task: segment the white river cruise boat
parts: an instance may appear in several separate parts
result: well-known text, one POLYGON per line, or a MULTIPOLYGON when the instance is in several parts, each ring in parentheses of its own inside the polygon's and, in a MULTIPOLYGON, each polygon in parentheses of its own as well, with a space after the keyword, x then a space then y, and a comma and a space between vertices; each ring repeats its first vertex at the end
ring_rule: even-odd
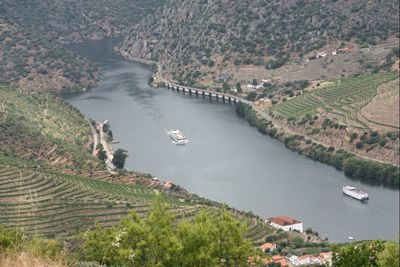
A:
POLYGON ((186 144, 190 141, 178 130, 171 130, 167 132, 173 141, 173 143, 181 145, 186 144))
POLYGON ((360 190, 355 187, 351 186, 343 186, 343 192, 344 194, 354 198, 361 201, 362 202, 367 202, 369 198, 368 194, 360 190))

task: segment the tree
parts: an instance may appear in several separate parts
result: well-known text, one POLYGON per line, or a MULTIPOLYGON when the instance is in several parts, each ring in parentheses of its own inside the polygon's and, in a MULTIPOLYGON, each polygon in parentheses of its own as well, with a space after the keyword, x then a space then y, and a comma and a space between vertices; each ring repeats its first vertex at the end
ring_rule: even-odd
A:
POLYGON ((393 267, 397 267, 400 266, 400 249, 399 242, 386 242, 384 246, 384 247, 383 251, 378 254, 378 262, 379 266, 393 267))
POLYGON ((103 161, 106 159, 107 159, 107 155, 105 151, 104 150, 104 146, 100 143, 98 143, 96 147, 97 151, 98 149, 97 156, 98 158, 103 161))
POLYGON ((154 79, 151 75, 148 79, 147 83, 149 84, 147 85, 151 85, 154 81, 154 79))
POLYGON ((252 84, 252 85, 256 86, 258 83, 257 79, 253 79, 252 84))
POLYGON ((107 155, 105 151, 102 149, 100 149, 97 154, 97 157, 101 160, 103 161, 107 159, 107 155))
POLYGON ((222 89, 224 92, 230 91, 229 90, 230 88, 228 83, 227 82, 223 82, 222 89))
POLYGON ((351 244, 338 248, 333 249, 334 252, 332 261, 332 265, 338 267, 350 267, 354 266, 373 267, 378 266, 377 256, 383 249, 383 243, 380 241, 366 241, 361 243, 355 243, 351 244))
POLYGON ((240 82, 237 82, 236 84, 236 88, 237 92, 241 93, 242 91, 241 85, 240 82))
POLYGON ((82 259, 88 261, 94 261, 107 266, 227 266, 247 266, 247 258, 255 254, 255 250, 248 239, 243 238, 247 227, 226 211, 201 211, 192 222, 185 220, 174 226, 175 219, 162 201, 161 197, 157 197, 147 217, 142 220, 134 211, 125 217, 117 227, 105 229, 99 226, 94 230, 83 235, 83 243, 79 254, 82 259))
POLYGON ((123 169, 125 164, 125 161, 128 156, 127 151, 123 149, 118 149, 114 152, 112 162, 115 167, 119 169, 123 169))
POLYGON ((247 100, 252 101, 256 100, 258 95, 257 94, 255 91, 253 91, 249 93, 246 98, 247 100))

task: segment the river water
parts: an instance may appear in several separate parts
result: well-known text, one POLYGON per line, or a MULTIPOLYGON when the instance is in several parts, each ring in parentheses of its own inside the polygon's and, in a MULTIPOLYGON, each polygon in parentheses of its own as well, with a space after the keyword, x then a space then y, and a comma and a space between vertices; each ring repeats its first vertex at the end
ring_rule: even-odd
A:
POLYGON ((116 40, 102 40, 75 45, 70 48, 96 65, 103 74, 100 86, 85 93, 66 97, 66 100, 81 110, 84 114, 100 121, 109 119, 114 136, 121 143, 115 146, 128 150, 129 154, 126 164, 127 168, 142 172, 147 172, 165 180, 170 180, 192 192, 207 198, 228 204, 236 208, 253 212, 264 217, 287 215, 302 221, 305 228, 309 227, 335 242, 347 241, 348 236, 352 236, 356 239, 395 239, 399 234, 399 191, 365 184, 348 179, 340 172, 331 167, 309 159, 287 149, 280 142, 261 134, 236 115, 231 105, 174 92, 161 88, 156 89, 148 87, 147 80, 152 72, 145 66, 125 60, 113 54, 113 50, 116 40), (364 204, 342 194, 341 189, 343 185, 354 185, 370 195, 370 203, 364 204), (180 129, 191 141, 186 146, 179 146, 172 143, 166 131, 175 128, 180 129))

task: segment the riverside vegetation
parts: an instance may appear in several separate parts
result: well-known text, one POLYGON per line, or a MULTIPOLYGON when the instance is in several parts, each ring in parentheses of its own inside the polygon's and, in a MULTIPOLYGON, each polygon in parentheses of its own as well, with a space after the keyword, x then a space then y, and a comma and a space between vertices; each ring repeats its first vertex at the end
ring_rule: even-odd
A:
POLYGON ((286 146, 299 152, 309 157, 334 166, 340 170, 344 170, 345 175, 352 178, 360 179, 367 182, 374 183, 379 183, 396 188, 400 185, 399 168, 396 166, 364 159, 358 157, 353 154, 343 150, 332 147, 328 147, 318 144, 307 138, 301 135, 291 135, 277 130, 274 126, 272 122, 258 116, 257 112, 251 108, 251 106, 240 101, 235 108, 238 115, 246 119, 250 125, 256 127, 261 133, 269 135, 282 141, 286 146))

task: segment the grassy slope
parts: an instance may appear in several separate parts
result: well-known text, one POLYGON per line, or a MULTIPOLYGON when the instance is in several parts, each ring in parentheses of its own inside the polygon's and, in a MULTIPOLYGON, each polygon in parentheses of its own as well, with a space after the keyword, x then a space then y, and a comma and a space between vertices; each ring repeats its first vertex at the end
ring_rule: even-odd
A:
POLYGON ((69 167, 76 168, 88 167, 90 165, 97 165, 98 161, 91 156, 91 151, 90 144, 92 141, 91 131, 88 123, 80 112, 60 99, 48 93, 28 93, 23 91, 11 89, 1 85, 0 90, 0 150, 9 154, 14 154, 25 159, 31 159, 44 161, 45 163, 65 168, 69 167))

